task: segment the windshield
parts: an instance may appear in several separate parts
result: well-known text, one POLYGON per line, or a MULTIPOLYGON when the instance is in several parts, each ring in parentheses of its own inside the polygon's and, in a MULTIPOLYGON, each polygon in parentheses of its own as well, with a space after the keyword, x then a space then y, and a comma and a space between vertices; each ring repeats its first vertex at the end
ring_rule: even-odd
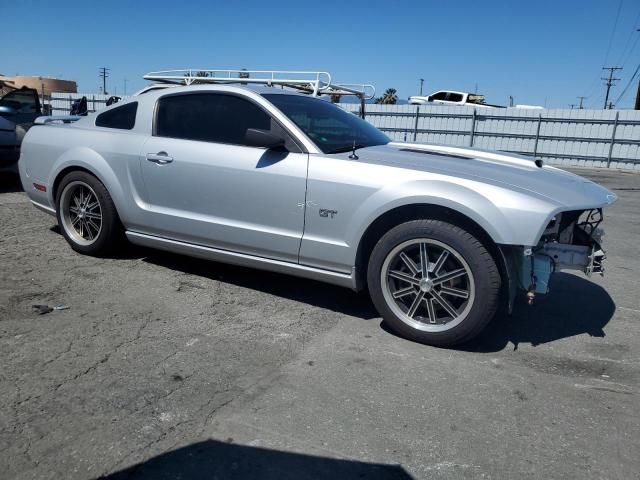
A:
POLYGON ((369 123, 331 103, 315 98, 296 95, 276 94, 265 94, 263 95, 289 118, 315 143, 322 152, 327 154, 351 151, 355 143, 356 148, 387 144, 391 142, 389 138, 369 123))

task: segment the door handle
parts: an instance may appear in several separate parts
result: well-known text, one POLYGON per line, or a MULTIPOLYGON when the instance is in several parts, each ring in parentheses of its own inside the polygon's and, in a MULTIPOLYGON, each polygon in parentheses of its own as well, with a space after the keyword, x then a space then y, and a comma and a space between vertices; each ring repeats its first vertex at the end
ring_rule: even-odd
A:
POLYGON ((172 162, 173 161, 173 157, 168 156, 167 152, 161 151, 156 154, 152 154, 150 153, 146 155, 146 159, 151 162, 161 165, 167 164, 172 162))

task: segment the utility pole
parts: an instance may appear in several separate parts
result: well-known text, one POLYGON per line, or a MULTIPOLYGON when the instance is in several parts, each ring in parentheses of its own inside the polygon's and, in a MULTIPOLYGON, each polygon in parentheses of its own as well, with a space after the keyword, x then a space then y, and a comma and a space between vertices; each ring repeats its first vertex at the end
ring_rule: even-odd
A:
POLYGON ((422 78, 418 79, 420 80, 420 91, 419 95, 422 96, 423 94, 423 89, 424 79, 422 78))
POLYGON ((101 77, 103 81, 103 86, 102 90, 103 94, 107 95, 108 93, 106 89, 106 78, 108 78, 110 69, 106 67, 101 67, 99 73, 99 77, 101 77))
POLYGON ((580 101, 579 105, 579 109, 584 109, 583 105, 583 101, 589 97, 583 96, 579 96, 577 97, 580 101))
POLYGON ((634 110, 640 110, 640 82, 639 80, 638 86, 636 98, 634 110))
POLYGON ((576 104, 569 104, 569 105, 572 111, 576 106, 576 104))
POLYGON ((607 109, 607 105, 609 97, 610 89, 614 85, 614 81, 621 80, 618 78, 614 78, 613 76, 616 70, 622 70, 622 67, 603 67, 602 70, 609 70, 609 74, 608 78, 601 78, 606 81, 605 85, 607 86, 606 95, 604 103, 604 109, 607 109))

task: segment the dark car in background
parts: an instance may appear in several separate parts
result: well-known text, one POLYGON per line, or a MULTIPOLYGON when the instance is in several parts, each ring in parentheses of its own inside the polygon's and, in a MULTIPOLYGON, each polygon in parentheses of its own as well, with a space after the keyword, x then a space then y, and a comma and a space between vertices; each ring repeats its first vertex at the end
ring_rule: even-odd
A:
POLYGON ((20 154, 20 146, 25 133, 33 124, 35 119, 43 114, 38 92, 34 89, 25 87, 8 92, 0 100, 0 173, 12 172, 18 173, 17 164, 20 154))

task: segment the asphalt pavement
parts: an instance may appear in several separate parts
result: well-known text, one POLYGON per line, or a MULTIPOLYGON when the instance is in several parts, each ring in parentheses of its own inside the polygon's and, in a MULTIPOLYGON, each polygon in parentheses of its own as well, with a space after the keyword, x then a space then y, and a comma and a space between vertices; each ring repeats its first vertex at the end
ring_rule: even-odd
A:
POLYGON ((621 199, 605 212, 606 277, 561 273, 551 282, 552 293, 529 307, 521 300, 512 317, 499 316, 475 342, 449 351, 405 341, 385 329, 367 296, 321 283, 130 247, 117 258, 98 259, 75 254, 61 237, 54 218, 35 210, 14 182, 3 180, 0 192, 0 479, 19 479, 306 478, 492 479, 575 478, 632 479, 640 473, 640 287, 636 278, 640 269, 640 174, 601 170, 578 170, 617 193, 621 199), (32 304, 70 307, 38 316, 32 304))

